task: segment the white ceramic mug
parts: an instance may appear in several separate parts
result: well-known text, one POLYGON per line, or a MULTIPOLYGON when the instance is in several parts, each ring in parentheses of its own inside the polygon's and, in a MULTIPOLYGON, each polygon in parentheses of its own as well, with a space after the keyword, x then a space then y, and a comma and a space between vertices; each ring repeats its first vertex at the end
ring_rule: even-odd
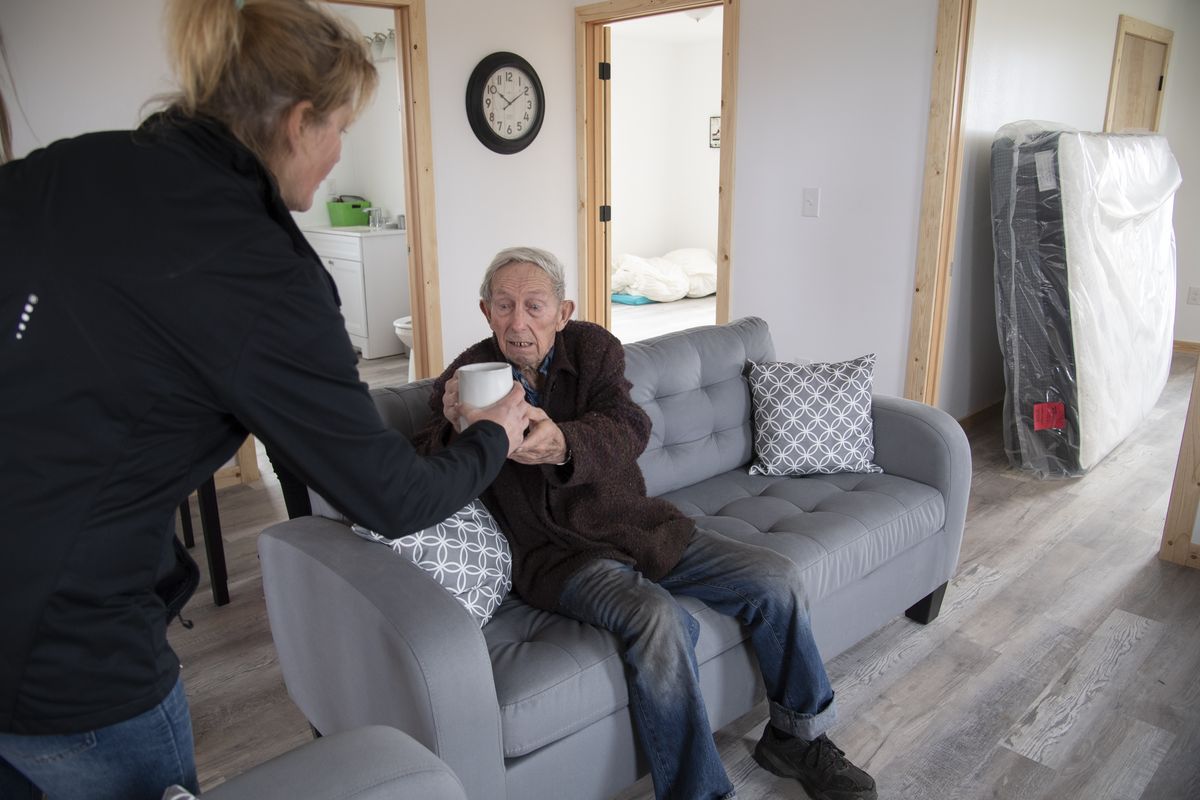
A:
MULTIPOLYGON (((459 380, 459 401, 477 408, 487 408, 505 397, 512 388, 513 378, 511 366, 505 362, 485 362, 465 365, 459 368, 456 373, 459 380)), ((459 428, 467 426, 465 418, 460 417, 459 428)))

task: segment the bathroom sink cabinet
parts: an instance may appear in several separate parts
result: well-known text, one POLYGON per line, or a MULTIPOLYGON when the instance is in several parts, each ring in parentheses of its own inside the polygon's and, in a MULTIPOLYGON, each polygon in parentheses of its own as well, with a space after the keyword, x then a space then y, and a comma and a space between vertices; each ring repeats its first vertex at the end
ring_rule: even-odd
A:
POLYGON ((341 309, 352 344, 366 360, 402 353, 405 349, 395 334, 393 323, 397 318, 411 314, 410 303, 406 231, 392 229, 376 230, 357 227, 307 227, 303 232, 336 283, 341 300, 341 309))

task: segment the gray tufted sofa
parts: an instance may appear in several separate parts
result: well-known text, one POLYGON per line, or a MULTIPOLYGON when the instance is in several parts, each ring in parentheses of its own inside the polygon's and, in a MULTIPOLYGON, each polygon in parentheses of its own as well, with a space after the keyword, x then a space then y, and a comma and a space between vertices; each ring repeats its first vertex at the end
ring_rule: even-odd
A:
MULTIPOLYGON (((530 607, 511 595, 482 631, 455 600, 423 572, 354 535, 335 519, 308 517, 273 526, 259 543, 270 622, 288 691, 315 728, 326 733, 378 722, 407 731, 451 766, 473 800, 596 800, 609 797, 647 772, 636 748, 617 640, 600 629, 530 607)), ((636 400, 653 420, 652 438, 640 461, 650 493, 668 498, 705 527, 788 554, 803 570, 818 644, 828 660, 903 613, 926 623, 936 615, 946 583, 956 570, 971 476, 969 447, 958 423, 940 410, 894 397, 874 397, 875 459, 885 473, 792 478, 751 476, 751 401, 744 373, 747 360, 774 360, 774 347, 765 321, 749 317, 726 325, 697 328, 626 346, 626 371, 636 400)), ((715 730, 748 711, 763 696, 751 653, 740 625, 687 598, 682 602, 702 625, 697 652, 705 700, 715 730)), ((428 419, 429 381, 374 392, 385 422, 411 435, 428 419)))

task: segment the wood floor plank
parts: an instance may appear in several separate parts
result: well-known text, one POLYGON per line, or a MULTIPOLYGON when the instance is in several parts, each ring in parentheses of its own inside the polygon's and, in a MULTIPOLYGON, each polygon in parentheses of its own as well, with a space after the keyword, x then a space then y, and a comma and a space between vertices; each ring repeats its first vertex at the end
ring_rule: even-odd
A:
POLYGON ((1054 780, 1047 785, 1040 796, 1046 800, 1062 797, 1084 797, 1099 800, 1138 800, 1167 754, 1175 738, 1174 734, 1135 718, 1113 715, 1106 723, 1086 729, 1086 735, 1074 747, 1069 759, 1054 780))
POLYGON ((1047 551, 1046 557, 1032 564, 1023 572, 1009 578, 986 605, 986 613, 980 613, 979 606, 956 627, 959 634, 982 646, 1002 652, 1014 641, 1012 633, 1034 616, 1049 613, 1061 600, 1061 587, 1096 557, 1094 552, 1070 542, 1061 541, 1047 551))
POLYGON ((881 788, 881 796, 911 800, 931 800, 935 798, 954 798, 985 763, 1001 738, 1027 706, 1073 657, 1079 646, 1079 633, 1042 616, 1035 616, 1015 631, 1013 644, 985 669, 952 693, 943 693, 940 686, 926 685, 924 703, 938 708, 936 717, 910 745, 889 763, 880 765, 873 774, 881 788))
POLYGON ((1042 800, 1047 786, 1051 785, 1057 775, 1055 771, 1006 748, 997 746, 991 752, 975 775, 963 786, 958 789, 955 800, 1042 800))
POLYGON ((1140 796, 1141 800, 1193 800, 1200 797, 1200 725, 1194 721, 1182 728, 1181 732, 1176 735, 1172 746, 1158 766, 1158 768, 1140 796))
POLYGON ((993 650, 980 646, 960 635, 954 633, 912 668, 907 669, 872 701, 857 708, 842 706, 840 677, 832 672, 831 679, 838 695, 840 717, 843 721, 831 734, 856 763, 869 771, 899 762, 910 752, 914 742, 925 735, 938 718, 941 700, 959 694, 970 681, 995 661, 999 654, 993 650), (939 687, 940 698, 930 703, 929 686, 939 687))
POLYGON ((939 648, 946 639, 954 633, 955 627, 970 611, 981 596, 990 596, 1002 575, 986 566, 976 566, 963 571, 950 582, 941 614, 935 624, 922 626, 905 619, 899 619, 830 662, 827 669, 836 688, 840 712, 844 718, 853 717, 859 709, 878 697, 893 683, 939 648))
POLYGON ((1162 624, 1116 609, 1105 621, 1090 640, 1036 700, 1004 739, 1003 745, 1041 764, 1054 768, 1063 766, 1073 743, 1086 734, 1088 725, 1104 710, 1103 702, 1118 695, 1124 685, 1136 677, 1137 671, 1162 634, 1162 624))

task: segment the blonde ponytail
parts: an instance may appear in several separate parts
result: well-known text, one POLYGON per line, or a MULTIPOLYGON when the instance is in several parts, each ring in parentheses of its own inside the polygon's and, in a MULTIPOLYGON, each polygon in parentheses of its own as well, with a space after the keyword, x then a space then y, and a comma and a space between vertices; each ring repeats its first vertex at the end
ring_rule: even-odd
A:
POLYGON ((223 76, 233 62, 242 36, 240 12, 234 0, 175 0, 171 4, 168 16, 167 48, 181 90, 178 105, 185 113, 194 114, 212 100, 221 84, 223 76))
MULTIPOLYGON (((0 91, 0 165, 13 160, 12 141, 12 131, 9 117, 3 94, 0 91)), ((8 67, 7 56, 2 35, 0 35, 0 62, 4 65, 6 74, 11 76, 11 71, 8 67)))
POLYGON ((181 91, 170 99, 175 108, 189 116, 211 116, 226 124, 241 141, 268 164, 283 145, 282 124, 284 114, 300 101, 312 102, 314 115, 320 122, 336 109, 349 104, 356 115, 369 101, 379 80, 361 35, 310 0, 169 0, 166 19, 169 54, 181 91))

